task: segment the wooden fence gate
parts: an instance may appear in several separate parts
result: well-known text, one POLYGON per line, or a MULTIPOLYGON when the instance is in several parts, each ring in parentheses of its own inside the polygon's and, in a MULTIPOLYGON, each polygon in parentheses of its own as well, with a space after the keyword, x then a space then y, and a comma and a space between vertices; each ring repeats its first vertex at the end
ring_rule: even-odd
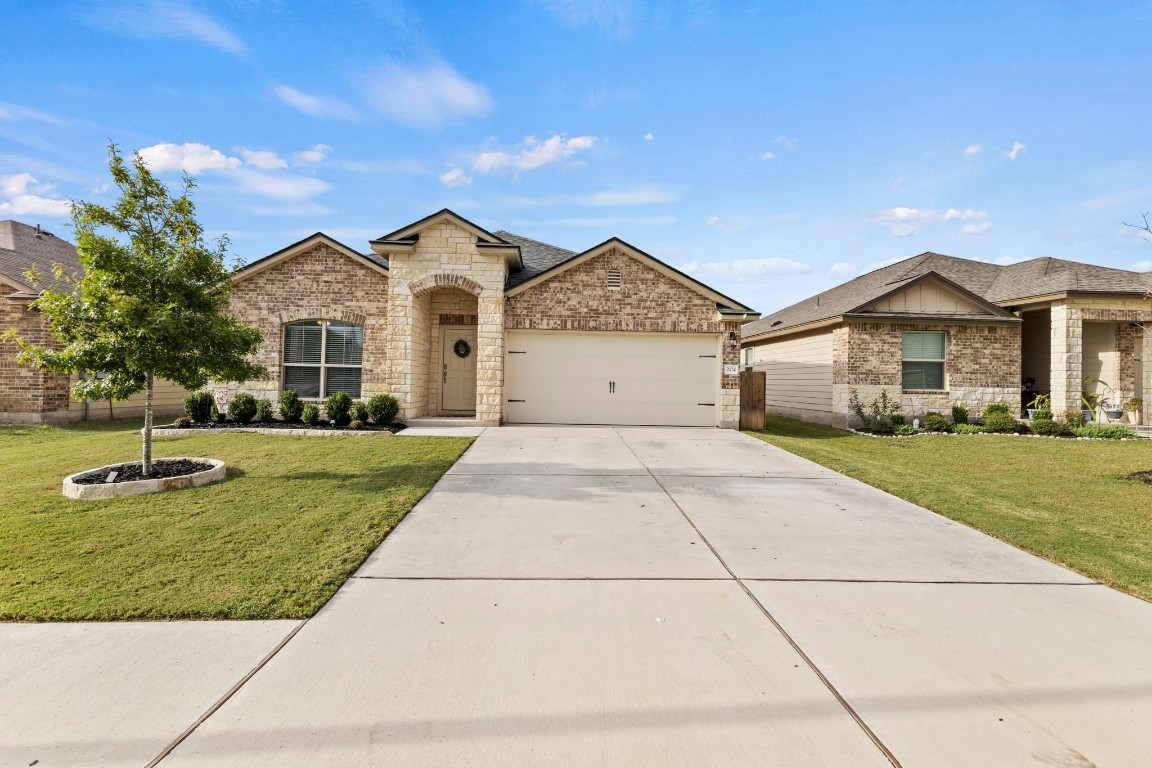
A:
POLYGON ((745 371, 740 372, 740 429, 748 429, 761 430, 765 428, 766 373, 762 371, 745 371))

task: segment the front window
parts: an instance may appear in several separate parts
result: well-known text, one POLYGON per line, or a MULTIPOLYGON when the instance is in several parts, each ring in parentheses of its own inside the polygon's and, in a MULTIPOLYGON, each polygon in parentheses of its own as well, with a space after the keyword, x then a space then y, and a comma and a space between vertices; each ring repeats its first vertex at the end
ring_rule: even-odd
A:
POLYGON ((745 370, 753 370, 753 347, 747 347, 743 350, 744 362, 744 366, 745 370))
POLYGON ((903 337, 902 390, 944 390, 944 373, 946 358, 946 334, 942 332, 904 332, 903 337))
POLYGON ((309 320, 284 326, 283 363, 284 369, 283 388, 296 390, 301 397, 312 398, 326 397, 335 392, 344 392, 355 398, 361 395, 363 327, 338 321, 322 320, 309 320))

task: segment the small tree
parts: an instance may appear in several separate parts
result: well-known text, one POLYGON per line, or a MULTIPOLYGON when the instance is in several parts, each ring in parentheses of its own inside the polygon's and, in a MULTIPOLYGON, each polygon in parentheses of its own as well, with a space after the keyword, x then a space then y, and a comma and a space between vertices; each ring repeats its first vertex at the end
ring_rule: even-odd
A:
POLYGON ((106 375, 79 379, 71 388, 77 398, 124 400, 140 391, 145 393, 142 472, 150 477, 154 379, 168 379, 192 391, 204 387, 209 380, 242 381, 267 375, 265 369, 248 361, 263 337, 257 327, 242 324, 224 313, 233 286, 224 262, 228 241, 224 236, 211 245, 206 243, 190 197, 195 181, 185 174, 180 195, 175 197, 149 170, 138 153, 128 165, 112 143, 109 168, 121 195, 112 209, 86 202, 74 203, 72 213, 82 277, 72 278, 56 266, 54 283, 41 293, 36 305, 62 348, 41 347, 10 335, 20 347, 19 362, 62 373, 101 372, 106 375))

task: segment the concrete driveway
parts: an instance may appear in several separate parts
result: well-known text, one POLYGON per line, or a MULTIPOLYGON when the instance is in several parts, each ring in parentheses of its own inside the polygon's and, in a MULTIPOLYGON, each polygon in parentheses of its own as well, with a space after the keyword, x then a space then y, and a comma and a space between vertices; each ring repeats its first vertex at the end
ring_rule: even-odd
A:
POLYGON ((355 766, 924 766, 1145 766, 1152 749, 1152 606, 739 433, 696 429, 517 427, 488 429, 324 609, 307 622, 223 702, 171 731, 177 743, 160 766, 328 765, 355 766))

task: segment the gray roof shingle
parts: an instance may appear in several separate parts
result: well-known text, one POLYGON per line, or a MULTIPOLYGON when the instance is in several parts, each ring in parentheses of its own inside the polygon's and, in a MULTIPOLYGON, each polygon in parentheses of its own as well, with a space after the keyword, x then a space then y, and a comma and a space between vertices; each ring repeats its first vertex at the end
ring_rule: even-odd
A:
POLYGON ((1144 294, 1152 285, 1152 273, 1141 273, 1049 258, 1040 258, 1005 266, 986 263, 928 252, 873 271, 743 326, 742 335, 746 338, 770 331, 778 331, 836 317, 864 305, 929 272, 934 272, 990 303, 1006 304, 1033 296, 1068 291, 1144 294))
POLYGON ((60 263, 70 275, 79 275, 81 271, 74 245, 44 230, 12 220, 0 221, 0 275, 30 290, 35 290, 25 275, 26 271, 35 266, 47 280, 51 280, 54 264, 60 263))
POLYGON ((506 283, 506 288, 512 288, 568 260, 578 253, 504 231, 492 233, 510 243, 519 246, 524 266, 520 271, 509 273, 506 283))

